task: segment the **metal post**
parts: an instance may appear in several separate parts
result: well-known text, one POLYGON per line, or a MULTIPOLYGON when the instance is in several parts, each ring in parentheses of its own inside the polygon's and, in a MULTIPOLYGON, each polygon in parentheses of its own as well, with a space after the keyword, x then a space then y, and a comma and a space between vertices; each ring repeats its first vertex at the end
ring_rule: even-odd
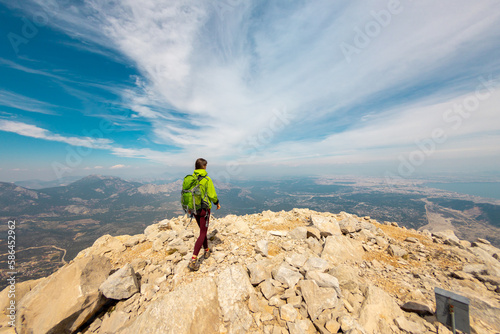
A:
POLYGON ((451 319, 452 329, 453 334, 456 334, 455 323, 455 318, 454 307, 451 303, 449 306, 449 311, 451 315, 451 319))

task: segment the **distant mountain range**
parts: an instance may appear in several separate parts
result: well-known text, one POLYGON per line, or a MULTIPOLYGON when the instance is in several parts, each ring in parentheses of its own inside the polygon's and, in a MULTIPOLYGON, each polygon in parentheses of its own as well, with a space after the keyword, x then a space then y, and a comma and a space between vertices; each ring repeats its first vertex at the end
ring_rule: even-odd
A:
POLYGON ((36 179, 19 181, 13 182, 17 185, 25 188, 32 189, 40 189, 52 187, 64 186, 81 179, 83 177, 75 176, 70 176, 64 177, 58 179, 46 181, 36 179))
POLYGON ((129 182, 117 177, 96 175, 90 175, 68 185, 38 189, 28 189, 12 183, 0 182, 0 210, 13 216, 19 215, 23 216, 30 215, 76 213, 74 209, 79 208, 79 213, 90 213, 94 210, 109 211, 116 207, 146 205, 161 205, 178 184, 163 185, 143 184, 136 182, 129 182))

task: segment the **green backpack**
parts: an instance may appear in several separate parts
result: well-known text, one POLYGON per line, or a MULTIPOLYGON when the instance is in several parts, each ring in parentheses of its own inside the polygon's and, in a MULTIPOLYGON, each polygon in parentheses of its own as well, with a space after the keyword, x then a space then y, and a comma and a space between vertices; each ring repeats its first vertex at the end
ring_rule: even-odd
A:
POLYGON ((202 192, 200 188, 201 184, 199 183, 206 177, 198 175, 197 179, 194 175, 188 175, 184 177, 181 193, 181 203, 183 210, 187 213, 193 214, 199 209, 208 207, 207 202, 207 194, 206 191, 203 199, 202 197, 202 192))

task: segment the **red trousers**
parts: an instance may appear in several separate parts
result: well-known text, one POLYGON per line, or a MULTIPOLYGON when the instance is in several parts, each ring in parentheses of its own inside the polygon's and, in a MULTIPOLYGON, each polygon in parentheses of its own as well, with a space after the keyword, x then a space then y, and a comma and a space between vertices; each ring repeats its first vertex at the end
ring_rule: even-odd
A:
POLYGON ((195 216, 196 221, 200 229, 200 234, 195 244, 193 255, 199 256, 198 255, 202 246, 206 249, 208 248, 208 244, 207 235, 208 228, 210 215, 210 209, 200 209, 195 216))

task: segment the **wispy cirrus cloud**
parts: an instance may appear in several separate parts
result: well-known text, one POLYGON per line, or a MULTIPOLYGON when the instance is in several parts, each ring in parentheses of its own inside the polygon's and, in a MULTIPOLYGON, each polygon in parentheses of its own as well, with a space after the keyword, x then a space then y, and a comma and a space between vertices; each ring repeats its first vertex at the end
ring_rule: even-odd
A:
POLYGON ((58 108, 58 107, 49 103, 30 98, 26 96, 3 90, 0 90, 0 105, 36 113, 46 114, 53 115, 57 114, 54 110, 58 108))
MULTIPOLYGON (((126 148, 116 144, 112 139, 93 137, 80 137, 64 136, 50 131, 35 125, 22 122, 0 119, 0 131, 3 131, 17 134, 23 136, 50 141, 65 143, 70 145, 95 149, 105 150, 116 156, 130 158, 142 158, 160 162, 172 162, 171 157, 166 155, 165 152, 156 151, 149 149, 144 149, 126 148)), ((93 168, 102 168, 100 165, 93 168)), ((119 163, 116 168, 121 168, 119 163)))
POLYGON ((71 145, 92 148, 101 148, 108 149, 113 141, 103 138, 79 137, 69 137, 60 135, 34 125, 21 122, 0 119, 0 131, 4 131, 18 134, 23 136, 65 143, 71 145))

